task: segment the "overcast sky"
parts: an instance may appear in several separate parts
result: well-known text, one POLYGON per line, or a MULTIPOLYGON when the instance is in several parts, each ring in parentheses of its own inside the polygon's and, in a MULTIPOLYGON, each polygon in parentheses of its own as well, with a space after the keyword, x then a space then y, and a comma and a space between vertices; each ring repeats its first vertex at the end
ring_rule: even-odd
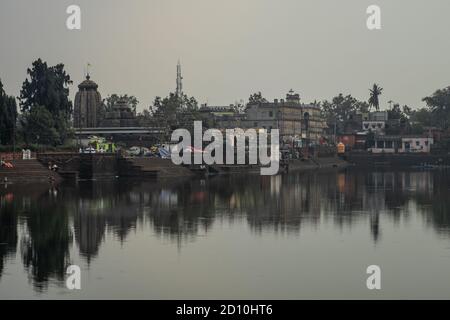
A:
POLYGON ((328 99, 340 93, 349 93, 360 99, 367 100, 368 88, 375 82, 383 86, 382 107, 390 100, 416 107, 423 105, 421 99, 438 89, 450 85, 450 0, 444 0, 244 0, 47 0, 0 0, 0 76, 8 94, 18 95, 30 63, 40 57, 51 65, 62 62, 75 82, 70 91, 72 99, 77 89, 76 85, 83 80, 86 62, 90 62, 92 79, 99 83, 99 90, 103 97, 113 93, 135 95, 140 102, 139 110, 148 106, 156 96, 164 96, 175 90, 176 62, 181 59, 184 79, 184 91, 190 96, 195 96, 200 103, 207 102, 211 105, 227 105, 241 99, 246 101, 252 92, 261 91, 267 99, 282 98, 289 89, 299 92, 304 102, 328 99), (66 29, 66 7, 71 4, 80 5, 82 12, 82 30, 72 31, 66 29), (366 8, 372 4, 380 5, 382 12, 382 30, 370 32, 366 26, 366 8))

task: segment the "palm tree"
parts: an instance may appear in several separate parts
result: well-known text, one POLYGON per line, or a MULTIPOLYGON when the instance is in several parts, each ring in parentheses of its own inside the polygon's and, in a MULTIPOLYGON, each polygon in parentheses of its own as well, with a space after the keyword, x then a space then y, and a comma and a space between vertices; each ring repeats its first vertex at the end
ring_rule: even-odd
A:
POLYGON ((379 111, 379 96, 381 95, 383 88, 382 88, 376 84, 374 84, 372 88, 373 89, 369 89, 370 93, 370 96, 368 101, 369 105, 375 107, 376 111, 379 111))

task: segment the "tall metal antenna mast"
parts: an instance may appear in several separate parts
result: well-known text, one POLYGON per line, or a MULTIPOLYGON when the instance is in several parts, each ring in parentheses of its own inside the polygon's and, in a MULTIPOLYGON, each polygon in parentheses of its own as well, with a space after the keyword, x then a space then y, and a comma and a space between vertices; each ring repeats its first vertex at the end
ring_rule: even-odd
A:
POLYGON ((176 88, 176 95, 180 98, 182 97, 183 93, 182 84, 182 80, 183 78, 181 72, 181 65, 179 60, 178 59, 177 70, 176 88))

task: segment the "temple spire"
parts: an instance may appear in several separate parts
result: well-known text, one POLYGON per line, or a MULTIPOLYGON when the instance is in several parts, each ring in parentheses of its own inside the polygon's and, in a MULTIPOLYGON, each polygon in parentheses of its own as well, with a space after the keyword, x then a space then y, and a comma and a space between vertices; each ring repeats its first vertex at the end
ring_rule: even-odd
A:
POLYGON ((89 80, 90 78, 90 73, 89 69, 91 66, 92 65, 88 62, 86 66, 86 79, 89 80))

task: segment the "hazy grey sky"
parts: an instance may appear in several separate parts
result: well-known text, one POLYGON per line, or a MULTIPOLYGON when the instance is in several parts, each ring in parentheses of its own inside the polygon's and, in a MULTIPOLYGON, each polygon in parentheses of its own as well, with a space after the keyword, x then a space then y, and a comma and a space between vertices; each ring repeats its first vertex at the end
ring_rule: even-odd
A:
POLYGON ((421 98, 450 84, 450 0, 444 0, 260 0, 30 0, 0 0, 0 76, 8 93, 18 95, 30 63, 40 57, 52 65, 63 61, 74 82, 71 91, 72 99, 83 76, 86 63, 92 63, 91 73, 103 97, 113 93, 135 94, 141 103, 139 109, 148 106, 157 95, 164 96, 175 89, 176 63, 179 58, 182 63, 185 93, 196 97, 200 104, 206 102, 212 105, 229 104, 242 99, 246 101, 251 92, 261 91, 267 99, 280 98, 291 88, 299 92, 304 102, 327 99, 341 92, 366 100, 369 88, 375 81, 383 87, 382 108, 391 100, 416 107, 422 105, 421 98), (380 5, 382 12, 382 31, 369 31, 366 27, 366 8, 372 4, 380 5), (82 11, 82 30, 68 31, 65 24, 67 18, 66 9, 69 4, 78 4, 82 11))

